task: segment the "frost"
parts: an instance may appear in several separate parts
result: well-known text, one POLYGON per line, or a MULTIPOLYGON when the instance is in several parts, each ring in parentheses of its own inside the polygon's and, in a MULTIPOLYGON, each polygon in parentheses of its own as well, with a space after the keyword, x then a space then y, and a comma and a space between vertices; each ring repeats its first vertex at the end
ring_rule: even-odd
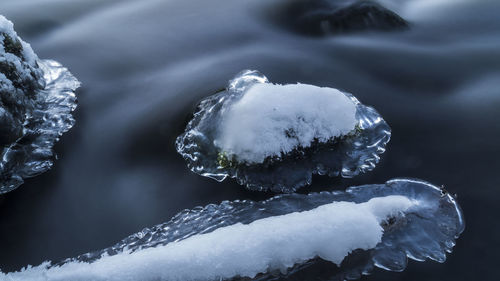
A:
POLYGON ((312 174, 325 174, 332 176, 352 177, 360 173, 372 170, 378 162, 390 138, 390 129, 388 125, 374 109, 363 105, 353 96, 335 89, 302 84, 288 85, 277 85, 269 83, 266 77, 256 71, 246 70, 237 75, 229 84, 227 88, 201 101, 198 110, 182 135, 177 138, 176 144, 177 150, 186 160, 189 168, 196 173, 221 181, 228 177, 236 178, 238 182, 252 189, 290 192, 311 182, 312 174))
POLYGON ((37 175, 49 169, 52 165, 53 153, 52 148, 59 136, 73 126, 74 120, 71 113, 76 107, 75 89, 79 87, 79 82, 64 68, 57 62, 50 60, 40 60, 33 51, 30 46, 19 38, 13 28, 13 24, 2 16, 0 16, 0 147, 1 151, 0 172, 0 194, 8 192, 16 188, 23 183, 23 179, 37 175))
POLYGON ((4 280, 217 280, 237 279, 247 277, 257 280, 272 280, 280 276, 291 277, 322 263, 328 270, 317 271, 315 276, 329 272, 319 280, 339 280, 359 278, 361 274, 369 274, 375 266, 386 270, 401 271, 406 267, 407 258, 422 261, 428 258, 443 263, 465 226, 460 208, 454 198, 441 189, 423 181, 403 179, 397 179, 378 185, 369 185, 349 188, 346 192, 325 192, 306 195, 294 194, 281 195, 262 202, 244 201, 225 202, 184 211, 168 222, 132 235, 116 245, 98 252, 88 254, 53 265, 45 263, 37 267, 30 267, 21 272, 4 274, 4 280))

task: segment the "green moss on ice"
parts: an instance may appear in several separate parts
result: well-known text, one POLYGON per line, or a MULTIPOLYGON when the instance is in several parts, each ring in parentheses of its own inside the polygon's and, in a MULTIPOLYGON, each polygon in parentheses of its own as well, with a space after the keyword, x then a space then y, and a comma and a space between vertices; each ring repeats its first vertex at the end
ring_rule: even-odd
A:
POLYGON ((22 54, 23 48, 21 43, 18 39, 14 39, 9 36, 9 35, 5 33, 1 33, 4 38, 3 43, 5 52, 14 54, 15 55, 22 58, 23 57, 22 54))
POLYGON ((232 168, 236 166, 238 163, 235 158, 234 156, 229 156, 226 152, 222 151, 218 153, 217 158, 217 163, 220 168, 224 168, 224 169, 228 168, 232 168))

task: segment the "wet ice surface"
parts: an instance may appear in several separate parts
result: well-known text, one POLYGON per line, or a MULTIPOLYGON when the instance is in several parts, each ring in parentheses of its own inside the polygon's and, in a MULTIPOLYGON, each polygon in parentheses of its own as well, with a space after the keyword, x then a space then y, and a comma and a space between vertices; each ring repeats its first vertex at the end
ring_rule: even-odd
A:
POLYGON ((74 120, 71 113, 76 108, 76 99, 73 91, 79 87, 79 82, 64 68, 57 62, 50 60, 40 60, 29 45, 20 39, 14 30, 12 22, 0 15, 0 147, 1 151, 0 172, 0 194, 11 191, 23 183, 23 179, 35 176, 47 170, 52 166, 53 156, 52 147, 61 135, 73 126, 74 120))
POLYGON ((75 122, 71 113, 76 108, 76 98, 74 92, 80 84, 67 69, 57 62, 50 60, 40 60, 28 44, 22 41, 15 32, 11 22, 0 15, 0 36, 2 40, 0 51, 0 147, 1 151, 0 174, 0 194, 11 191, 23 183, 24 179, 38 175, 48 170, 52 166, 54 158, 52 147, 62 134, 71 128, 75 122))
POLYGON ((168 222, 151 228, 147 228, 106 249, 63 261, 54 265, 45 264, 25 271, 6 275, 9 280, 125 280, 200 280, 239 279, 243 277, 250 277, 256 280, 271 280, 301 276, 311 268, 319 265, 326 268, 312 275, 321 280, 357 279, 363 274, 368 274, 376 267, 392 271, 403 271, 406 267, 408 258, 419 261, 429 259, 443 263, 455 244, 455 239, 463 232, 465 224, 460 208, 453 197, 440 188, 419 180, 395 179, 383 184, 352 187, 345 191, 313 193, 307 195, 291 194, 277 196, 265 201, 225 201, 219 205, 214 204, 181 212, 168 222))
POLYGON ((353 95, 333 89, 302 85, 271 86, 270 91, 257 85, 270 83, 260 72, 247 70, 240 73, 231 81, 226 89, 201 101, 193 118, 188 124, 185 132, 176 141, 177 150, 187 162, 189 168, 195 173, 221 181, 228 177, 236 178, 237 182, 254 190, 270 190, 278 192, 291 192, 300 187, 311 183, 313 174, 348 177, 373 170, 390 139, 390 127, 373 108, 363 105, 353 95), (281 89, 285 87, 296 89, 297 93, 281 89), (282 96, 271 91, 286 91, 282 96), (258 97, 258 90, 267 91, 258 97), (277 94, 277 98, 268 96, 277 94))
POLYGON ((64 67, 58 62, 51 60, 39 60, 38 64, 42 70, 45 83, 45 88, 36 92, 37 96, 34 108, 26 122, 23 129, 23 135, 14 143, 2 151, 2 160, 0 164, 0 176, 1 182, 0 189, 0 193, 6 193, 16 188, 23 183, 23 179, 38 175, 46 171, 52 167, 54 159, 53 145, 57 142, 62 134, 67 131, 73 126, 75 121, 72 115, 72 111, 76 108, 76 98, 74 91, 78 88, 80 84, 76 78, 64 67))

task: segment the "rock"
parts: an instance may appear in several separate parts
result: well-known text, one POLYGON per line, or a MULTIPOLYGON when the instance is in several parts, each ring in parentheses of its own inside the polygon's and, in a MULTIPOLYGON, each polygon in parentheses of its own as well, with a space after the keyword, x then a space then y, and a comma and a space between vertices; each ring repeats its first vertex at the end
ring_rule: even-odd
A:
POLYGON ((304 35, 313 36, 323 36, 335 34, 365 31, 389 31, 407 29, 409 26, 408 22, 392 11, 384 7, 375 1, 365 0, 341 0, 337 1, 317 0, 309 0, 307 1, 295 1, 288 3, 281 14, 277 17, 280 24, 293 31, 304 35))

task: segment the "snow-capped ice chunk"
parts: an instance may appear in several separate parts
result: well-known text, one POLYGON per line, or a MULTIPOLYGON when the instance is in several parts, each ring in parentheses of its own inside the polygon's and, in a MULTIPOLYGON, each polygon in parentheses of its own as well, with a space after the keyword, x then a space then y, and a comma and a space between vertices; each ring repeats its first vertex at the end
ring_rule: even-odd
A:
POLYGON ((353 131, 358 122, 355 116, 356 112, 356 103, 337 89, 301 84, 278 85, 269 83, 256 83, 249 87, 245 94, 221 115, 221 128, 215 143, 228 157, 237 159, 237 161, 251 164, 258 163, 263 163, 266 158, 279 156, 289 153, 298 147, 306 148, 316 141, 325 142, 338 137, 346 135, 353 131))
POLYGON ((45 263, 37 267, 30 267, 22 271, 3 275, 6 280, 184 280, 225 280, 243 277, 255 278, 255 280, 273 280, 278 275, 293 275, 305 270, 312 264, 327 261, 324 266, 337 269, 334 275, 322 276, 325 280, 340 280, 357 278, 362 274, 367 274, 376 266, 387 270, 400 271, 406 267, 407 257, 417 260, 433 259, 439 262, 445 262, 446 252, 451 252, 456 239, 464 228, 462 213, 454 198, 439 188, 428 183, 416 180, 398 179, 379 185, 370 185, 349 188, 346 192, 325 192, 306 195, 294 194, 281 195, 262 202, 244 201, 225 202, 182 212, 169 222, 140 232, 127 238, 113 247, 54 264, 45 263), (346 261, 351 257, 361 255, 354 263, 346 261))
POLYGON ((64 68, 56 62, 49 60, 40 60, 29 45, 19 38, 13 28, 13 24, 4 17, 0 15, 0 148, 1 152, 0 171, 0 194, 10 191, 22 184, 24 178, 35 176, 51 168, 53 155, 52 147, 60 135, 72 127, 74 121, 71 113, 76 105, 74 90, 79 87, 79 82, 64 68))
POLYGON ((177 138, 176 144, 177 150, 185 159, 193 172, 221 181, 230 176, 251 189, 289 192, 310 183, 312 174, 326 174, 333 176, 351 177, 373 169, 380 158, 390 137, 390 129, 388 125, 374 109, 363 105, 353 96, 335 89, 304 84, 291 84, 283 85, 271 84, 265 76, 256 71, 246 70, 237 75, 229 84, 226 89, 204 99, 183 134, 177 138))

